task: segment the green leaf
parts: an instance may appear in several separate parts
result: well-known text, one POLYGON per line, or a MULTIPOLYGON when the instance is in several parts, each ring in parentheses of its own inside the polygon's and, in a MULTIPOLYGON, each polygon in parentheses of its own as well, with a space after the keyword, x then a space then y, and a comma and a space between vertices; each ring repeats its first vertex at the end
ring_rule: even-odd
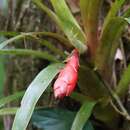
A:
POLYGON ((10 43, 11 43, 17 40, 25 37, 25 34, 20 34, 22 35, 18 35, 14 37, 4 41, 0 44, 0 49, 2 49, 10 43))
POLYGON ((38 100, 45 90, 49 85, 54 78, 58 73, 63 66, 63 64, 57 63, 58 64, 54 64, 50 65, 41 71, 32 82, 27 89, 21 102, 21 106, 18 110, 15 117, 13 125, 12 130, 25 130, 28 124, 31 117, 36 104, 38 101, 38 100))
MULTIPOLYGON (((47 130, 70 130, 71 126, 76 114, 76 112, 71 112, 71 111, 59 108, 43 108, 45 109, 41 109, 37 110, 33 113, 32 120, 33 125, 40 129, 47 130)), ((89 120, 85 125, 84 129, 82 130, 93 130, 93 127, 89 120)))
MULTIPOLYGON (((27 35, 27 37, 31 36, 29 37, 40 35, 41 36, 45 36, 50 37, 56 39, 60 41, 61 44, 62 42, 65 46, 69 47, 73 47, 69 44, 68 45, 69 42, 65 37, 60 35, 61 34, 50 32, 30 32, 22 34, 23 36, 24 34, 26 38, 27 35)), ((15 36, 13 37, 20 35, 21 35, 21 33, 22 32, 11 32, 7 31, 9 32, 2 31, 1 33, 0 31, 0 35, 5 36, 9 36, 10 37, 15 36)), ((22 37, 18 37, 15 39, 19 38, 17 39, 22 38, 24 38, 22 37)))
MULTIPOLYGON (((41 0, 33 0, 33 1, 37 5, 37 7, 39 7, 41 10, 47 13, 49 16, 61 29, 62 24, 59 18, 58 18, 58 16, 52 11, 50 9, 41 2, 41 0)), ((71 45, 70 42, 64 42, 64 43, 67 43, 65 44, 66 46, 72 47, 70 46, 71 45)), ((62 37, 60 36, 60 37, 58 36, 61 39, 60 37, 62 37)), ((63 38, 62 38, 63 39, 63 38)), ((62 40, 61 41, 62 41, 62 40)), ((66 41, 66 40, 65 40, 66 41)))
MULTIPOLYGON (((54 52, 59 54, 65 58, 65 56, 63 52, 58 49, 53 45, 47 41, 43 40, 45 41, 42 41, 34 35, 46 35, 57 36, 59 35, 55 35, 51 33, 43 32, 31 32, 29 33, 23 33, 15 36, 7 40, 3 41, 0 45, 0 54, 8 54, 23 55, 33 55, 31 56, 47 59, 53 61, 57 61, 55 62, 59 61, 53 56, 49 54, 47 53, 49 52, 41 52, 30 50, 25 49, 21 50, 23 49, 19 49, 15 50, 17 49, 7 50, 1 50, 5 47, 11 43, 22 38, 26 37, 30 37, 34 39, 36 39, 40 42, 39 43, 46 46, 54 52)), ((8 35, 12 35, 10 34, 14 35, 15 34, 6 33, 2 32, 4 33, 1 32, 2 36, 3 34, 8 35)))
POLYGON ((1 98, 0 101, 0 107, 2 107, 6 104, 10 102, 18 99, 22 97, 23 96, 25 91, 20 91, 22 92, 17 92, 12 95, 5 97, 1 98))
POLYGON ((112 5, 105 19, 103 26, 102 33, 104 31, 107 25, 111 19, 112 18, 116 16, 117 12, 118 12, 125 1, 126 0, 115 0, 115 1, 112 5))
POLYGON ((41 51, 37 51, 29 49, 0 49, 0 56, 2 54, 6 55, 9 54, 13 55, 26 56, 32 56, 33 57, 45 59, 53 62, 57 62, 59 61, 55 58, 56 57, 50 54, 46 51, 42 52, 41 51))
POLYGON ((85 124, 88 120, 92 113, 92 111, 94 107, 96 104, 96 102, 94 101, 86 101, 81 107, 76 116, 72 125, 72 126, 71 130, 82 130, 85 125, 85 124))
POLYGON ((111 128, 109 129, 115 129, 117 126, 119 122, 119 120, 118 120, 120 117, 119 113, 116 112, 114 108, 110 105, 110 103, 106 105, 105 106, 100 104, 97 104, 95 108, 94 109, 93 116, 94 114, 95 119, 96 119, 102 122, 108 126, 111 128))
POLYGON ((59 26, 61 26, 61 24, 60 20, 55 13, 51 10, 45 5, 44 6, 44 2, 43 4, 41 0, 33 0, 33 1, 37 6, 38 7, 48 14, 49 17, 59 26))
POLYGON ((66 56, 63 51, 53 45, 53 44, 46 40, 41 40, 40 38, 36 37, 34 37, 40 44, 45 46, 49 48, 50 50, 56 54, 58 54, 64 58, 66 58, 66 56))
POLYGON ((8 31, 0 31, 0 35, 3 36, 16 36, 20 34, 20 32, 16 32, 8 31))
POLYGON ((130 8, 129 8, 124 12, 123 17, 125 18, 126 17, 130 17, 130 8))
POLYGON ((91 68, 87 67, 89 66, 82 66, 84 65, 80 66, 79 73, 79 80, 78 82, 81 92, 86 95, 93 99, 96 99, 97 100, 101 98, 108 98, 109 96, 109 94, 107 90, 101 80, 98 76, 96 72, 91 68))
POLYGON ((6 108, 0 109, 0 116, 10 115, 14 115, 18 109, 17 107, 12 107, 14 108, 6 108))
POLYGON ((104 79, 109 80, 109 78, 111 78, 112 69, 112 65, 116 51, 119 45, 119 42, 118 41, 121 36, 121 34, 123 30, 127 24, 127 22, 123 19, 125 18, 118 17, 114 17, 116 18, 111 18, 111 19, 107 25, 102 35, 101 34, 100 45, 97 50, 95 61, 95 65, 96 67, 103 76, 104 74, 104 79))
POLYGON ((87 0, 83 1, 85 0, 80 0, 80 6, 81 14, 84 26, 85 30, 85 33, 87 31, 86 28, 87 25, 85 24, 89 21, 85 19, 88 19, 88 13, 91 13, 87 11, 89 10, 88 6, 89 8, 89 3, 92 1, 87 0))
POLYGON ((86 42, 84 34, 74 18, 73 17, 68 8, 64 0, 60 1, 60 5, 59 7, 57 3, 59 2, 57 1, 51 1, 55 10, 57 14, 57 15, 53 12, 47 7, 42 3, 41 2, 40 0, 33 0, 34 3, 40 8, 48 14, 63 31, 67 36, 73 46, 79 49, 80 52, 82 53, 86 51, 86 46, 83 44, 86 42), (59 13, 64 11, 64 15, 62 12, 62 15, 59 13), (60 7, 62 6, 63 8, 60 7), (68 18, 69 16, 69 20, 68 18))
POLYGON ((124 18, 130 25, 130 17, 128 18, 124 18))
POLYGON ((71 13, 65 2, 65 0, 51 0, 51 2, 59 19, 60 19, 61 24, 60 26, 63 31, 66 35, 74 47, 75 47, 80 51, 78 52, 84 53, 86 50, 86 45, 83 45, 86 43, 85 36, 83 32, 78 24, 71 13), (60 1, 60 5, 59 3, 60 1))
MULTIPOLYGON (((66 0, 59 0, 61 1, 57 0, 51 0, 51 2, 55 10, 57 15, 59 18, 59 19, 64 20, 66 21, 67 19, 69 23, 70 22, 76 26, 80 31, 81 33, 84 33, 82 32, 81 31, 82 31, 79 25, 73 16, 68 7, 65 1, 66 0), (64 13, 59 11, 63 11, 64 9, 64 13), (60 1, 60 5, 58 4, 60 1)), ((81 36, 82 38, 82 35, 81 36)))
POLYGON ((92 100, 92 98, 83 94, 76 92, 74 92, 69 96, 82 104, 87 100, 92 100))
POLYGON ((84 28, 86 33, 87 41, 87 43, 89 47, 91 55, 92 56, 94 57, 98 44, 98 32, 99 16, 99 12, 101 8, 102 2, 104 0, 80 0, 80 6, 82 18, 84 24, 84 28))
POLYGON ((116 88, 116 93, 121 97, 125 95, 129 87, 130 81, 130 64, 124 72, 121 78, 121 79, 118 84, 116 88))

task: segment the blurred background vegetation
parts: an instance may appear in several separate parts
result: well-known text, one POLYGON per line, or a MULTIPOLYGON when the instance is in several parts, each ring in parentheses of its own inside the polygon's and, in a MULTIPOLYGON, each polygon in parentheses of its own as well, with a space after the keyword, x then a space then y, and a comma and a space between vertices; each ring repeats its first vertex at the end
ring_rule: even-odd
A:
MULTIPOLYGON (((36 7, 31 1, 32 0, 0 0, 0 31, 21 32, 33 32, 37 31, 39 32, 44 31, 55 32, 59 32, 62 34, 55 24, 51 21, 49 17, 38 9, 36 7)), ((24 90, 25 87, 29 85, 29 84, 39 71, 43 68, 49 64, 49 61, 41 59, 34 59, 30 57, 23 57, 4 55, 6 56, 0 55, 0 97, 7 96, 12 94, 20 90, 24 90)), ((79 108, 80 104, 67 97, 63 99, 63 101, 57 101, 53 99, 52 93, 46 91, 39 102, 39 106, 41 104, 44 106, 52 106, 59 105, 64 108, 68 108, 69 109, 75 111, 79 108), (43 96, 45 100, 42 100, 43 96)), ((15 44, 8 47, 12 48, 17 47, 21 48, 41 50, 43 51, 45 50, 49 51, 47 48, 40 45, 36 43, 36 41, 29 39, 23 39, 15 42, 15 44), (17 44, 20 43, 22 44, 17 44)), ((126 64, 130 63, 130 27, 127 32, 125 32, 122 38, 123 45, 125 49, 125 57, 126 64)), ((80 17, 79 0, 67 0, 67 2, 72 12, 79 23, 82 27, 82 23, 80 17)), ((10 115, 6 116, 1 116, 0 119, 0 130, 9 130, 11 129, 12 123, 14 116, 8 116, 10 115)), ((110 7, 112 0, 104 0, 103 7, 101 11, 100 22, 100 24, 102 24, 104 16, 105 16, 110 7)), ((122 58, 118 57, 114 63, 118 65, 115 69, 116 73, 121 73, 122 71, 122 58)), ((0 35, 0 41, 3 41, 9 38, 14 34, 12 32, 10 36, 10 34, 6 36, 2 35, 0 35)), ((123 11, 130 7, 130 0, 126 0, 127 2, 124 7, 123 5, 122 11, 123 11)), ((9 107, 17 106, 19 105, 19 101, 11 103, 10 103, 6 106, 9 107)), ((51 5, 49 4, 49 0, 43 0, 46 5, 52 9, 51 5)), ((61 44, 56 44, 57 48, 64 50, 63 46, 59 45, 61 44)), ((50 40, 48 41, 52 42, 52 39, 48 37, 44 36, 43 39, 50 40)), ((129 100, 127 100, 126 107, 130 108, 130 104, 129 100)), ((27 130, 32 130, 37 128, 34 128, 30 125, 27 130)), ((54 39, 53 38, 53 44, 54 43, 56 43, 60 41, 58 41, 54 39)), ((130 113, 130 109, 128 109, 129 111, 130 113)), ((118 12, 121 13, 123 12, 118 12)))

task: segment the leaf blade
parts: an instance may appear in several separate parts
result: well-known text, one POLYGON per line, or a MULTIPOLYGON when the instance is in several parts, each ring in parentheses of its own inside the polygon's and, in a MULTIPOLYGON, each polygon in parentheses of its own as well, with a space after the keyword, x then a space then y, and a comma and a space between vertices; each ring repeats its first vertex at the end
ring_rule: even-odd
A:
POLYGON ((18 109, 17 107, 14 107, 10 108, 6 108, 0 109, 0 116, 10 115, 14 115, 18 109))
POLYGON ((21 98, 24 94, 25 91, 20 91, 22 92, 17 92, 12 95, 5 97, 1 98, 0 101, 0 107, 1 107, 10 102, 18 99, 19 98, 21 98))
POLYGON ((93 71, 92 68, 87 67, 89 66, 82 65, 79 70, 79 73, 78 84, 80 88, 80 90, 83 94, 88 96, 90 98, 94 100, 98 100, 102 98, 104 99, 108 99, 109 95, 109 94, 103 83, 100 78, 96 72, 97 71, 93 71))
POLYGON ((103 74, 105 79, 106 79, 108 82, 110 77, 111 79, 112 68, 111 64, 112 64, 116 50, 117 50, 119 44, 118 44, 119 42, 118 41, 120 37, 123 30, 127 24, 126 20, 124 18, 120 17, 113 17, 115 18, 111 18, 104 31, 102 35, 101 36, 100 41, 100 45, 97 50, 95 60, 95 65, 97 69, 101 74, 101 75, 103 74))
POLYGON ((80 54, 81 53, 84 53, 86 50, 87 49, 85 45, 83 45, 87 42, 86 41, 85 35, 80 27, 74 18, 69 9, 67 5, 66 4, 65 0, 51 0, 51 2, 57 15, 60 20, 61 24, 61 28, 68 38, 72 44, 72 45, 78 49, 79 49, 80 54), (59 3, 60 1, 60 5, 59 3), (62 13, 63 12, 65 13, 62 13))
MULTIPOLYGON (((43 109, 38 109, 33 113, 32 120, 33 125, 40 129, 49 130, 70 130, 72 124, 76 114, 76 112, 73 112, 66 109, 56 108, 41 108, 43 109)), ((85 125, 85 126, 83 130, 94 130, 91 122, 89 120, 85 125)))
POLYGON ((62 8, 61 8, 58 3, 57 1, 53 0, 51 1, 54 8, 57 13, 57 16, 54 12, 47 7, 39 0, 33 0, 34 3, 41 9, 48 14, 51 19, 52 17, 52 19, 60 28, 66 35, 68 37, 69 41, 68 43, 72 43, 70 44, 72 45, 78 49, 80 53, 84 53, 87 49, 86 45, 84 45, 86 41, 85 36, 83 32, 79 26, 76 21, 71 14, 64 0, 59 1, 61 6, 66 8, 62 8), (58 15, 59 13, 59 9, 62 12, 66 11, 67 13, 67 17, 68 15, 69 19, 66 18, 64 14, 62 18, 61 19, 61 15, 58 15))
POLYGON ((116 1, 112 4, 111 8, 108 13, 105 19, 103 26, 102 32, 102 34, 105 29, 107 25, 111 19, 111 18, 115 17, 120 8, 123 4, 125 1, 126 0, 114 0, 116 1))
POLYGON ((51 65, 44 69, 40 72, 29 86, 22 100, 20 109, 17 111, 14 121, 13 125, 12 130, 25 130, 28 124, 30 119, 35 106, 38 100, 42 94, 59 71, 63 66, 63 64, 58 63, 56 64, 51 65))
POLYGON ((101 7, 103 1, 101 0, 80 0, 80 4, 81 14, 83 22, 86 35, 87 39, 87 45, 88 45, 90 50, 90 54, 92 58, 92 61, 95 55, 96 50, 98 45, 98 30, 99 18, 99 14, 101 7))
POLYGON ((55 58, 56 57, 50 54, 46 51, 42 52, 41 51, 37 51, 29 49, 0 49, 0 55, 4 54, 5 55, 9 54, 13 55, 24 56, 30 56, 39 58, 48 60, 52 62, 57 62, 59 61, 55 58))
POLYGON ((130 65, 128 65, 128 66, 124 72, 122 76, 120 81, 119 82, 116 88, 116 91, 115 91, 117 94, 118 95, 121 97, 125 95, 125 94, 128 89, 130 82, 130 65))
POLYGON ((81 107, 75 118, 71 128, 71 130, 82 130, 84 126, 91 114, 93 109, 96 104, 96 102, 94 101, 86 101, 81 107))

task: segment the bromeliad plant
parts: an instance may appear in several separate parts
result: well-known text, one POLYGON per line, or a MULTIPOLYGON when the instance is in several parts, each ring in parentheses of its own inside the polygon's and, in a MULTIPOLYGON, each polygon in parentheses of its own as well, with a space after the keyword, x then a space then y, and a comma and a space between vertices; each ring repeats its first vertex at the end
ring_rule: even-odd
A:
MULTIPOLYGON (((53 63, 41 71, 32 82, 27 89, 22 99, 20 108, 17 110, 13 124, 12 130, 25 130, 27 127, 32 115, 37 102, 40 97, 56 76, 59 73, 58 77, 54 84, 54 93, 55 97, 60 99, 70 95, 74 99, 81 102, 81 107, 79 111, 78 111, 70 128, 72 130, 80 130, 85 129, 85 125, 91 115, 93 114, 94 118, 104 124, 106 128, 113 129, 117 129, 121 116, 126 120, 130 121, 130 117, 122 102, 121 103, 121 98, 124 98, 130 82, 130 64, 125 70, 118 84, 115 87, 112 83, 112 78, 114 59, 116 51, 120 46, 119 41, 121 37, 122 33, 125 29, 129 22, 130 12, 130 8, 120 16, 116 16, 121 7, 125 2, 125 0, 116 0, 113 2, 109 11, 100 30, 99 29, 99 22, 100 10, 102 7, 103 0, 80 0, 81 17, 83 24, 83 28, 81 28, 69 9, 65 1, 66 0, 50 0, 53 7, 54 11, 50 10, 41 0, 33 0, 34 4, 43 11, 47 13, 50 18, 55 22, 60 29, 64 32, 65 36, 61 36, 60 34, 49 32, 37 32, 19 33, 1 32, 2 35, 13 35, 13 37, 5 41, 0 44, 0 54, 30 55, 36 57, 47 59, 53 63), (57 55, 58 55, 62 58, 59 59, 52 55, 47 52, 42 52, 34 50, 22 49, 5 49, 4 47, 16 40, 20 39, 25 37, 34 39, 39 43, 47 47, 57 55), (38 37, 42 35, 56 38, 59 42, 64 44, 64 49, 69 50, 76 49, 66 58, 66 54, 52 44, 47 41, 43 40, 38 37), (72 93, 76 84, 78 78, 78 85, 81 93, 72 93), (60 59, 64 59, 67 63, 64 64, 60 59)), ((0 102, 2 105, 10 101, 5 99, 0 102)), ((21 93, 16 96, 21 98, 21 93)), ((12 100, 15 99, 13 96, 12 100)))

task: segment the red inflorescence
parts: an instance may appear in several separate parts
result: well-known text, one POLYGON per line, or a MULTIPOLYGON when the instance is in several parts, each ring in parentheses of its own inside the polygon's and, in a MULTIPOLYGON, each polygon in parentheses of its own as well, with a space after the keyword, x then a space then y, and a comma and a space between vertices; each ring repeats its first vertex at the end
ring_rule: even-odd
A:
POLYGON ((67 58, 66 62, 67 60, 67 62, 65 66, 60 72, 57 79, 54 84, 54 94, 55 98, 63 98, 65 96, 69 96, 72 92, 74 89, 75 88, 78 77, 79 60, 79 54, 77 49, 74 49, 71 56, 67 58))

